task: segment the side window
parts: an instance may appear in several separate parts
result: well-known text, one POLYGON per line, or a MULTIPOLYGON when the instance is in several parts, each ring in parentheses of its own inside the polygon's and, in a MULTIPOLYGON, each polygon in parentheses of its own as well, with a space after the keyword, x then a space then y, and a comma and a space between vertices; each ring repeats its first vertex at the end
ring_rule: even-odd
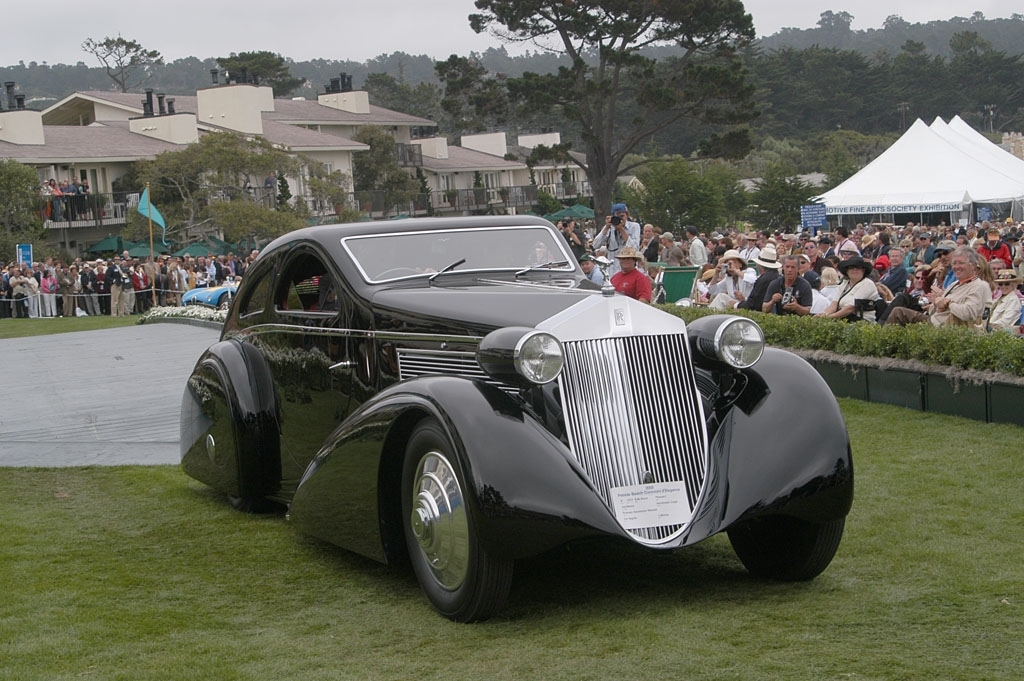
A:
POLYGON ((325 264, 316 254, 307 251, 294 255, 285 266, 278 281, 275 303, 278 311, 295 312, 336 312, 339 308, 332 276, 325 264))
POLYGON ((257 314, 265 310, 271 299, 271 293, 273 285, 273 276, 274 268, 272 262, 265 262, 259 267, 254 267, 254 271, 246 275, 246 280, 255 280, 255 283, 249 286, 245 298, 239 302, 239 315, 241 319, 248 316, 257 314))

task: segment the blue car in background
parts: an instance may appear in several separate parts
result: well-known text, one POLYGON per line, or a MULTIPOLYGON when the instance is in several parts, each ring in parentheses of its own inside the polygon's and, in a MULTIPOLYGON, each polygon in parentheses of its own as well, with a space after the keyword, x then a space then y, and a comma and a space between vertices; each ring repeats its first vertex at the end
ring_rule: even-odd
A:
POLYGON ((217 309, 227 310, 238 288, 238 282, 231 281, 219 286, 196 288, 182 294, 182 305, 201 305, 217 309))

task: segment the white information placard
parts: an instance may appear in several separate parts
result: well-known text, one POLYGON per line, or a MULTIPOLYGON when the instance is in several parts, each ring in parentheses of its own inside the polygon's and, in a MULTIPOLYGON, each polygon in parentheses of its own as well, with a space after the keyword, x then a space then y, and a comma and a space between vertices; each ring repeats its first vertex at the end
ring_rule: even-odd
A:
POLYGON ((666 482, 653 484, 617 487, 610 489, 614 512, 621 525, 626 529, 635 529, 659 526, 684 524, 690 519, 691 513, 684 482, 666 482))

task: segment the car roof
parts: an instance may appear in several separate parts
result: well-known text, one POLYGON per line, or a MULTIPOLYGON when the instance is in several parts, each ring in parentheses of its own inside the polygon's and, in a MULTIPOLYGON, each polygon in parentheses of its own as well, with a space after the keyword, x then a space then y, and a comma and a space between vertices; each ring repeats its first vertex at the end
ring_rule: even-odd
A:
POLYGON ((545 226, 552 230, 557 231, 553 224, 542 217, 527 215, 430 217, 320 225, 295 230, 275 239, 260 252, 260 258, 295 242, 310 241, 317 243, 338 263, 350 261, 341 244, 341 239, 350 236, 392 234, 435 230, 470 229, 483 227, 524 226, 545 226))

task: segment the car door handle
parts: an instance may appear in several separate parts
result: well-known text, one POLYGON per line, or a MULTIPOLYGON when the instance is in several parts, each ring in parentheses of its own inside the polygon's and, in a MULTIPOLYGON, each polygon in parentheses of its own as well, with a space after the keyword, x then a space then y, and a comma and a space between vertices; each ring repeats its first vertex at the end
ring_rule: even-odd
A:
POLYGON ((344 360, 334 364, 329 367, 330 370, 341 369, 350 369, 355 367, 356 363, 348 360, 344 360))

